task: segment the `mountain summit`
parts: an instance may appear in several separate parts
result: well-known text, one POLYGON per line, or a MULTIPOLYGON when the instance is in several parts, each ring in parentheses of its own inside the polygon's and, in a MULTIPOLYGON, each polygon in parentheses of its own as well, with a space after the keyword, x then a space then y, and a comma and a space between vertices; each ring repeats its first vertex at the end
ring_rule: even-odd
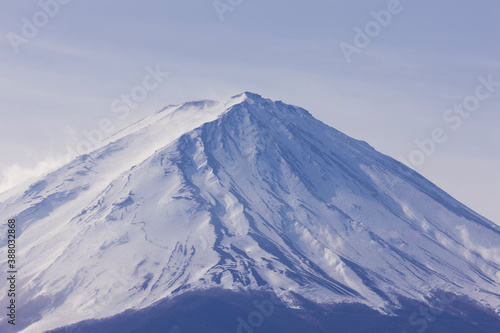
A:
MULTIPOLYGON (((41 178, 29 187, 0 195, 0 215, 17 219, 20 269, 18 302, 22 332, 41 332, 91 319, 118 318, 125 311, 144 311, 166 301, 171 313, 175 313, 175 303, 192 294, 208 296, 226 292, 243 297, 256 293, 275 296, 284 310, 307 311, 309 307, 328 307, 338 305, 357 305, 388 318, 400 316, 402 310, 412 310, 409 303, 432 308, 437 295, 498 320, 500 310, 500 228, 463 205, 421 176, 393 159, 376 151, 366 143, 351 138, 317 120, 303 108, 272 101, 252 93, 244 93, 223 102, 201 101, 169 107, 135 124, 111 138, 106 145, 41 178)), ((316 332, 331 331, 331 327, 309 313, 304 321, 317 328, 316 332)), ((253 326, 231 317, 226 321, 243 332, 253 326)), ((449 312, 455 319, 467 316, 462 307, 449 312)), ((5 227, 1 234, 2 254, 7 252, 5 227)), ((211 332, 214 327, 184 332, 211 332)), ((4 332, 9 328, 3 317, 0 326, 4 332)), ((3 290, 8 289, 5 278, 0 284, 3 290)), ((229 303, 238 304, 237 297, 229 303)))

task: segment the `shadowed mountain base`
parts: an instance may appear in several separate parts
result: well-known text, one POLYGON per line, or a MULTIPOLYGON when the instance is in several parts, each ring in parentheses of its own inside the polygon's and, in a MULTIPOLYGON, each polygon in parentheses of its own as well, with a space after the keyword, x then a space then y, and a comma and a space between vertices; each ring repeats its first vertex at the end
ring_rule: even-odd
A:
POLYGON ((423 332, 430 333, 497 333, 500 326, 500 320, 493 313, 489 313, 469 300, 452 296, 453 302, 434 309, 413 301, 403 300, 404 308, 391 316, 381 314, 363 305, 349 304, 325 307, 297 298, 294 303, 300 304, 301 309, 291 309, 286 307, 272 295, 263 293, 245 294, 216 290, 199 293, 188 293, 171 300, 161 301, 155 305, 141 310, 129 310, 110 318, 99 320, 91 320, 50 331, 52 333, 100 333, 113 332, 130 333, 134 332, 165 333, 285 333, 347 332, 352 333, 384 332, 401 333, 423 332))

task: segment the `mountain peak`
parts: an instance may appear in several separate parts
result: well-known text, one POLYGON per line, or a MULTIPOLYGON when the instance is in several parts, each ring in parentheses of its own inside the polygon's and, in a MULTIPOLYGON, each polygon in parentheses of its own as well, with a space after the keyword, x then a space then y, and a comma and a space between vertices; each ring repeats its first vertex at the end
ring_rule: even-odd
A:
POLYGON ((258 100, 262 99, 262 96, 258 94, 246 91, 246 92, 241 93, 231 97, 231 99, 243 99, 258 100))
POLYGON ((230 97, 224 104, 225 109, 228 110, 232 108, 232 107, 236 105, 245 103, 252 104, 258 104, 266 102, 271 102, 270 100, 264 99, 261 95, 249 92, 244 92, 230 97))
POLYGON ((292 121, 298 121, 302 118, 307 118, 319 123, 309 112, 302 108, 295 106, 286 104, 281 101, 275 101, 265 98, 258 94, 250 92, 244 92, 230 98, 224 105, 226 109, 221 115, 221 117, 236 112, 242 112, 247 113, 267 124, 274 123, 279 119, 286 122, 292 121))

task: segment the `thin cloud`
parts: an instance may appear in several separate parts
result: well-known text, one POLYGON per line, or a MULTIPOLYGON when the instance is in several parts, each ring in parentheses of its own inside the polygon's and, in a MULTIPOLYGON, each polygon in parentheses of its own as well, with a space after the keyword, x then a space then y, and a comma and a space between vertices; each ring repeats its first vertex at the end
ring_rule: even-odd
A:
POLYGON ((51 157, 44 160, 37 162, 35 166, 26 166, 16 163, 6 168, 1 172, 2 176, 0 180, 0 193, 3 193, 21 184, 32 181, 36 178, 55 170, 63 165, 65 161, 65 157, 51 157))

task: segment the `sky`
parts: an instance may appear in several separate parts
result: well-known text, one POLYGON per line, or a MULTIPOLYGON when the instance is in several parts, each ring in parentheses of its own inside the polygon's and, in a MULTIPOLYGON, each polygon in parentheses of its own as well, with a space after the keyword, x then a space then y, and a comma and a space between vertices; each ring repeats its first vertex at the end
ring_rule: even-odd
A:
POLYGON ((499 224, 500 152, 500 2, 496 0, 402 0, 370 1, 302 0, 186 0, 152 1, 41 0, 37 1, 3 1, 0 7, 0 192, 61 166, 73 156, 86 149, 81 143, 88 135, 96 141, 168 105, 203 99, 221 100, 245 91, 255 92, 265 97, 304 107, 323 122, 355 138, 366 141, 381 152, 405 163, 478 213, 499 224))

